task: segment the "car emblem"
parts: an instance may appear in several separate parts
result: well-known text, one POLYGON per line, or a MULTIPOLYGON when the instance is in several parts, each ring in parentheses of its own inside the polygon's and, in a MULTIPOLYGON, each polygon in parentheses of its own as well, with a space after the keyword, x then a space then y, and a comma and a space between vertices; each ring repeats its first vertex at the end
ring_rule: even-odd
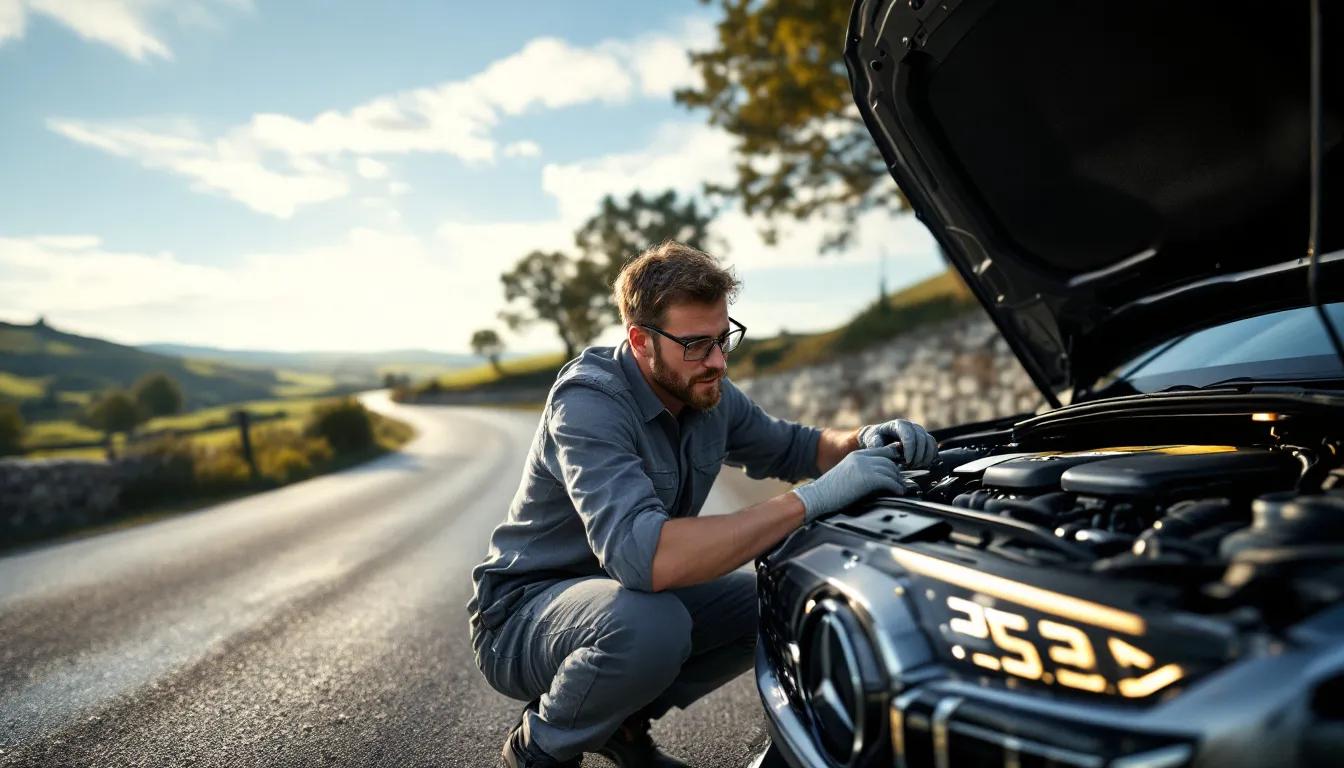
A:
POLYGON ((868 650, 860 622, 849 607, 833 599, 826 599, 818 603, 805 622, 803 629, 804 642, 800 657, 801 684, 811 718, 814 737, 836 766, 855 765, 865 746, 864 741, 868 728, 868 704, 859 655, 868 650))

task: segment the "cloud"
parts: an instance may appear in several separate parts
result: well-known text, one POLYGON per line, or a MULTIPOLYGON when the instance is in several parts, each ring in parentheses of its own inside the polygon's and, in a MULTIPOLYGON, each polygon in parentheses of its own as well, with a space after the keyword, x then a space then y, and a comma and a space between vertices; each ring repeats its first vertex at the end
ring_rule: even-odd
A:
MULTIPOLYGON (((608 155, 572 163, 548 163, 542 170, 542 189, 555 200, 557 215, 550 219, 529 222, 445 221, 437 234, 457 249, 471 249, 483 255, 510 253, 521 255, 534 248, 572 249, 573 232, 596 211, 602 198, 609 194, 621 199, 635 191, 658 193, 671 188, 686 196, 700 195, 704 182, 730 182, 734 167, 733 138, 721 129, 699 123, 675 122, 660 126, 644 149, 608 155)), ((777 247, 765 246, 759 235, 762 223, 734 207, 721 213, 712 230, 718 245, 728 245, 721 255, 739 270, 785 267, 814 267, 826 260, 851 262, 876 261, 885 250, 894 270, 922 275, 937 269, 940 262, 933 241, 924 226, 909 216, 894 216, 885 211, 871 211, 860 219, 853 246, 846 254, 819 256, 821 241, 834 222, 819 220, 804 222, 780 222, 781 234, 777 247)))
POLYGON ((160 124, 91 123, 54 118, 47 122, 51 129, 71 140, 117 156, 131 158, 148 168, 167 171, 191 179, 194 190, 225 195, 260 213, 283 219, 291 218, 299 206, 335 199, 347 195, 350 188, 345 176, 311 158, 295 158, 286 164, 282 161, 267 167, 264 150, 245 134, 235 134, 210 141, 199 138, 199 132, 191 121, 175 120, 160 124))
POLYGON ((45 16, 66 27, 86 40, 107 45, 138 62, 152 58, 171 59, 173 55, 166 43, 152 29, 151 18, 171 13, 183 24, 214 25, 217 21, 216 7, 226 7, 236 10, 250 10, 250 0, 0 0, 0 46, 9 40, 21 39, 26 31, 28 13, 45 16))
POLYGON ((135 344, 157 340, 282 349, 384 349, 401 345, 464 349, 471 329, 492 323, 500 300, 495 266, 463 263, 441 248, 414 236, 361 227, 328 244, 287 252, 260 252, 241 255, 236 266, 227 269, 190 263, 177 255, 123 252, 105 247, 97 237, 77 235, 0 239, 0 316, 27 321, 41 314, 58 326, 135 344))
POLYGON ((504 148, 504 155, 507 157, 539 157, 541 154, 541 148, 536 142, 529 140, 524 140, 511 143, 504 148))
POLYGON ((358 174, 362 177, 368 179, 380 179, 386 177, 389 170, 387 165, 371 158, 363 157, 357 161, 356 168, 358 174))
MULTIPOLYGON (((468 78, 379 97, 345 111, 329 110, 309 119, 274 113, 262 113, 216 137, 202 137, 195 126, 182 120, 164 129, 158 120, 86 121, 62 118, 49 121, 49 126, 63 136, 103 151, 193 179, 196 189, 221 192, 261 213, 287 218, 299 207, 347 195, 350 188, 333 164, 343 155, 358 155, 357 174, 373 179, 383 166, 374 156, 431 153, 456 157, 468 163, 491 163, 501 152, 491 132, 503 119, 538 110, 558 109, 596 102, 624 102, 636 97, 667 98, 672 88, 695 81, 686 51, 705 44, 713 30, 706 19, 685 21, 670 32, 650 34, 631 41, 608 40, 584 48, 553 37, 541 37, 468 78)), ((502 149, 504 156, 534 157, 541 150, 534 141, 520 140, 502 149)), ((90 0, 40 0, 47 3, 84 4, 90 0)), ((118 7, 133 0, 107 0, 118 7)))

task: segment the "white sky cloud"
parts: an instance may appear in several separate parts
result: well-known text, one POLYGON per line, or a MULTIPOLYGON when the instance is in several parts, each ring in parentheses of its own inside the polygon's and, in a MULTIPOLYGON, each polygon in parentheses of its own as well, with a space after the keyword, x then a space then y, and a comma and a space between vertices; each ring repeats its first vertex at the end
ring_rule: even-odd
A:
MULTIPOLYGON (((261 213, 288 219, 298 207, 348 195, 349 183, 329 164, 342 153, 359 155, 355 172, 366 178, 382 178, 387 167, 371 156, 420 152, 451 155, 471 163, 492 163, 500 152, 491 132, 503 118, 541 109, 556 109, 597 102, 625 102, 636 96, 667 97, 672 89, 695 80, 686 50, 705 44, 713 30, 706 20, 687 21, 671 33, 649 34, 632 41, 606 41, 583 48, 553 37, 535 38, 514 54, 494 62, 469 78, 379 97, 347 111, 329 110, 309 119, 274 113, 255 114, 249 122, 214 138, 202 137, 194 125, 181 120, 164 127, 161 120, 87 121, 60 118, 49 120, 49 128, 74 141, 193 179, 196 190, 221 192, 261 213)), ((106 1, 104 13, 131 20, 129 0, 27 0, 59 6, 64 11, 106 1)), ((541 151, 534 141, 522 139, 502 149, 506 156, 534 157, 541 151)), ((146 38, 134 49, 141 55, 170 55, 154 38, 146 38)), ((99 29, 111 30, 115 25, 99 15, 99 29)), ((78 14, 87 28, 93 16, 78 14)))
POLYGON ((0 0, 0 46, 9 40, 21 39, 26 33, 28 14, 45 16, 74 32, 86 40, 107 45, 138 61, 145 61, 151 58, 172 59, 172 50, 153 29, 152 18, 173 14, 182 24, 212 24, 217 22, 216 8, 227 7, 236 10, 250 10, 251 0, 0 0))
POLYGON ((51 129, 71 140, 122 157, 132 158, 149 168, 167 171, 191 179, 195 191, 222 194, 243 204, 257 212, 284 219, 292 217, 299 206, 340 198, 348 194, 350 187, 344 175, 311 158, 297 158, 270 164, 263 162, 265 151, 248 135, 239 132, 214 140, 203 140, 192 121, 185 120, 157 121, 142 124, 92 123, 55 118, 47 122, 51 129))
POLYGON ((504 155, 507 157, 538 157, 542 154, 540 146, 536 142, 529 140, 522 140, 507 145, 504 149, 504 155))
POLYGON ((387 176, 389 169, 387 165, 371 158, 363 157, 358 159, 356 166, 357 173, 362 177, 368 179, 380 179, 387 176))

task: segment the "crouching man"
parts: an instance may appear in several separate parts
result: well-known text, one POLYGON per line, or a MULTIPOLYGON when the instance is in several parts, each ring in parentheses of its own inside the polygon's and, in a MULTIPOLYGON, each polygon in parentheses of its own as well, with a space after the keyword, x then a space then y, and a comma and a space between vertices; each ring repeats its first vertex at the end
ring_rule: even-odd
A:
POLYGON ((521 484, 504 521, 493 532, 487 558, 473 570, 475 594, 468 606, 475 660, 494 690, 528 703, 502 749, 508 767, 578 766, 584 752, 600 753, 623 768, 686 765, 658 749, 649 735, 650 722, 675 707, 683 708, 749 669, 753 663, 757 613, 755 574, 737 571, 800 526, 873 494, 902 494, 901 468, 930 465, 936 453, 935 441, 921 426, 898 420, 851 431, 813 428, 769 417, 726 378, 726 357, 741 343, 746 329, 727 314, 739 282, 710 255, 670 241, 641 254, 624 267, 614 287, 627 338, 619 347, 590 347, 559 372, 523 470, 521 484), (812 482, 734 514, 697 517, 723 463, 744 467, 750 477, 812 482))

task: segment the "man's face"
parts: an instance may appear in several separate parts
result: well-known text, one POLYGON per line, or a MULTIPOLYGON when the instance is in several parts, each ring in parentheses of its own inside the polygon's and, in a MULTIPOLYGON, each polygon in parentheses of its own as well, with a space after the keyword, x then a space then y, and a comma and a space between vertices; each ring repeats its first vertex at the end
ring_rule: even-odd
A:
MULTIPOLYGON (((684 348, 671 340, 648 331, 654 351, 650 364, 653 380, 671 395, 689 406, 701 410, 711 408, 719 402, 722 392, 722 378, 726 371, 726 358, 717 344, 703 361, 684 361, 684 348)), ((678 304, 668 309, 662 323, 659 327, 667 333, 687 340, 698 338, 717 338, 729 330, 728 302, 724 299, 712 304, 678 304)))

